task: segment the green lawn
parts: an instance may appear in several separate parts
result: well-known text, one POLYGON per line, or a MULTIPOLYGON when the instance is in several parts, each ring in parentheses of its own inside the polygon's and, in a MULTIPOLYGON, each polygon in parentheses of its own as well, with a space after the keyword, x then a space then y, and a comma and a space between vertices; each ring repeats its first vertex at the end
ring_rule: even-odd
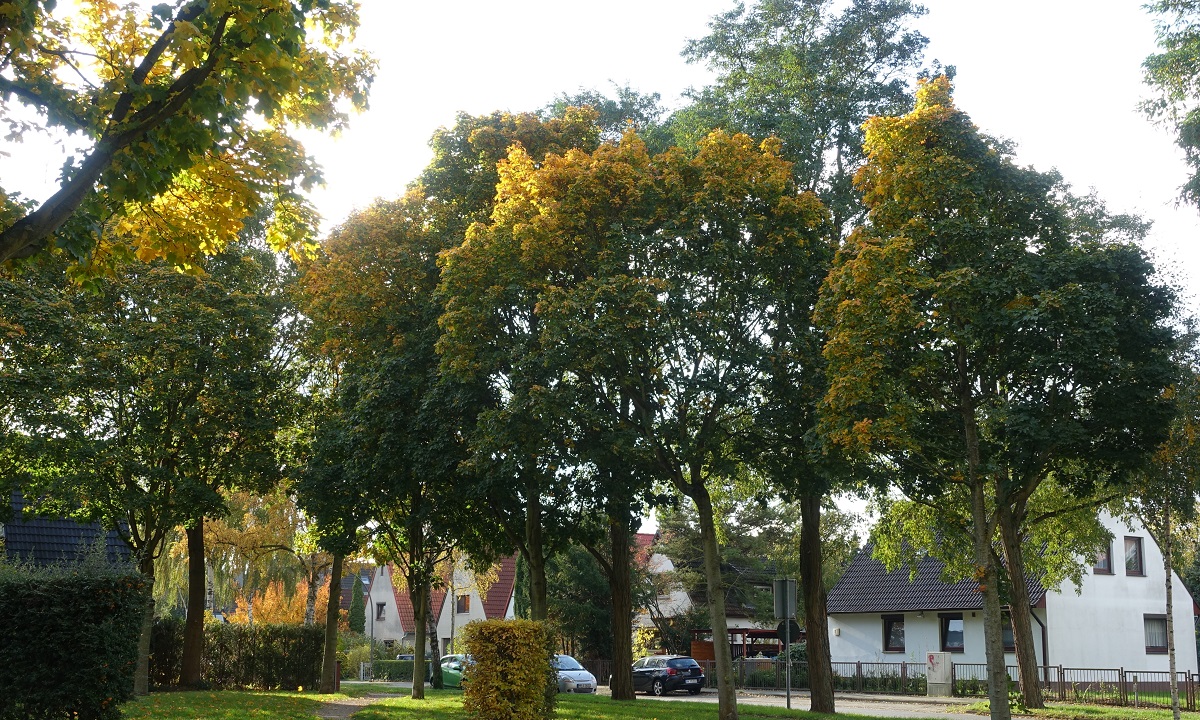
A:
MULTIPOLYGON (((606 697, 563 695, 559 699, 556 716, 560 720, 714 720, 717 716, 717 705, 713 703, 678 701, 659 701, 639 698, 633 702, 615 702, 606 697)), ((385 699, 355 714, 355 720, 469 720, 462 708, 460 693, 455 691, 427 691, 427 700, 415 701, 408 698, 385 699)), ((846 714, 827 715, 780 708, 757 706, 744 703, 739 705, 739 717, 748 720, 759 718, 798 718, 806 720, 876 720, 872 717, 846 714)))
POLYGON ((123 718, 130 720, 312 720, 322 700, 334 699, 339 696, 325 696, 308 693, 278 692, 197 691, 152 693, 122 706, 123 718))
MULTIPOLYGON (((1052 704, 1045 709, 1028 711, 1034 717, 1061 720, 1170 720, 1173 716, 1169 709, 1137 709, 1130 707, 1091 705, 1080 705, 1052 704)), ((967 708, 967 712, 974 712, 986 715, 988 706, 986 702, 972 705, 967 708)), ((1200 720, 1200 714, 1186 711, 1181 715, 1188 720, 1200 720)))

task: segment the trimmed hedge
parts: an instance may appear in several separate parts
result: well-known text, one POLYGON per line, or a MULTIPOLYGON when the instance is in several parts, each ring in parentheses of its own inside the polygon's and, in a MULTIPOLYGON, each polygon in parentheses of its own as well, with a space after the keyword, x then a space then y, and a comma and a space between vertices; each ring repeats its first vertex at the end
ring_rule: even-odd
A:
POLYGON ((97 559, 78 564, 39 568, 23 565, 0 565, 0 720, 55 720, 62 719, 105 720, 120 718, 119 705, 131 698, 142 621, 152 597, 149 581, 132 567, 108 565, 97 559))
POLYGON ((414 671, 414 660, 381 660, 372 663, 373 673, 373 679, 396 682, 401 681, 412 681, 414 671))
MULTIPOLYGON (((205 643, 202 661, 202 677, 207 686, 226 689, 282 689, 293 690, 299 687, 315 687, 319 685, 324 642, 324 627, 319 625, 275 624, 245 625, 210 622, 205 624, 205 643)), ((180 656, 183 640, 183 621, 165 618, 156 622, 152 640, 150 673, 152 682, 160 686, 178 685, 180 678, 180 656)))
POLYGON ((463 707, 468 715, 483 720, 547 720, 553 717, 557 686, 557 675, 550 663, 554 636, 543 623, 524 620, 474 621, 465 626, 462 636, 472 661, 463 677, 463 707))

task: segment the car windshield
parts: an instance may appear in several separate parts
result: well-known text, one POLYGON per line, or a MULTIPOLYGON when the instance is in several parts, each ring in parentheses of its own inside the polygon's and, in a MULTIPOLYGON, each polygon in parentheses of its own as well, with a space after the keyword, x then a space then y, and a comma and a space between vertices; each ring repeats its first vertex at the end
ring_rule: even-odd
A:
POLYGON ((580 663, 570 656, 558 656, 556 660, 556 667, 558 670, 569 671, 573 671, 584 670, 580 663))
POLYGON ((682 668, 688 668, 697 667, 698 663, 692 658, 686 658, 684 659, 678 659, 670 660, 668 664, 669 666, 677 669, 682 668))

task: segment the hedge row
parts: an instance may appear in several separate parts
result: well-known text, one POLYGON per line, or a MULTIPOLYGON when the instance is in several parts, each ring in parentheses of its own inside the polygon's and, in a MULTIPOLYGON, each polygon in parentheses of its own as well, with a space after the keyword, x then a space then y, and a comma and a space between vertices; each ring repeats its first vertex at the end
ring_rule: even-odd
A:
POLYGON ((97 559, 80 564, 38 568, 0 564, 0 720, 54 720, 72 718, 83 720, 106 720, 120 718, 119 705, 131 698, 141 624, 152 598, 148 581, 132 567, 107 565, 97 559))
POLYGON ((407 682, 413 680, 414 666, 414 660, 383 660, 372 663, 373 679, 396 682, 401 681, 407 682))
MULTIPOLYGON (((267 624, 245 625, 210 622, 205 624, 205 644, 202 659, 202 676, 207 686, 228 689, 295 689, 299 687, 315 687, 319 684, 324 643, 324 626, 278 625, 267 624)), ((184 622, 175 618, 156 621, 151 648, 151 681, 157 686, 176 686, 180 681, 184 622)))

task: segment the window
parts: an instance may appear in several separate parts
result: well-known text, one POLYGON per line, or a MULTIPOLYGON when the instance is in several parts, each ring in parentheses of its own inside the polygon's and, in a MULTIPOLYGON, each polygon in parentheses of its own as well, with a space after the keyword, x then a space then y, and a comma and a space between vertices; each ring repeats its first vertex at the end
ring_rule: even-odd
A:
POLYGON ((1005 612, 1002 616, 1002 640, 1005 652, 1015 652, 1015 635, 1011 617, 1009 613, 1005 612))
POLYGON ((904 615, 886 615, 882 616, 883 624, 883 648, 885 652, 904 652, 905 648, 904 625, 904 615))
POLYGON ((1097 551, 1093 568, 1093 574, 1100 575, 1113 575, 1112 554, 1111 542, 1110 542, 1097 551))
POLYGON ((456 613, 463 614, 470 612, 470 596, 465 594, 463 595, 458 595, 456 599, 456 613))
POLYGON ((941 649, 945 652, 964 652, 964 630, 963 617, 961 613, 939 614, 941 629, 941 649))
POLYGON ((1144 615, 1145 638, 1146 650, 1147 654, 1164 654, 1168 653, 1167 642, 1167 624, 1165 615, 1144 615))
POLYGON ((1143 549, 1142 537, 1124 537, 1125 559, 1126 575, 1131 576, 1144 576, 1143 549))
POLYGON ((375 620, 383 620, 385 616, 386 603, 380 602, 376 604, 376 613, 375 620))

